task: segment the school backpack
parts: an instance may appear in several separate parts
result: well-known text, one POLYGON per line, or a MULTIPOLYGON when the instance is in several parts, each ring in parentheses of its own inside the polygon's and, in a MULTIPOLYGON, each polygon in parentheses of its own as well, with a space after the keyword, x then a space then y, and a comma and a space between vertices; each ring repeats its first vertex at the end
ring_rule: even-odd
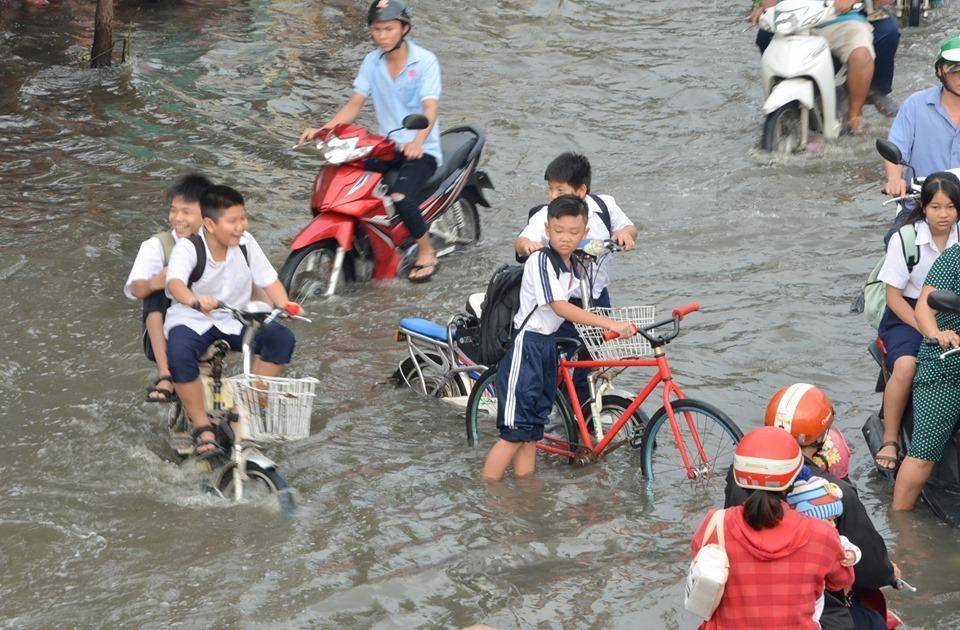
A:
MULTIPOLYGON (((480 364, 491 366, 497 364, 510 346, 513 338, 513 322, 520 305, 520 290, 523 274, 523 266, 506 264, 496 270, 488 283, 481 309, 479 328, 479 341, 477 355, 480 364)), ((540 249, 548 256, 558 274, 561 262, 559 255, 548 247, 540 249)), ((535 311, 534 309, 527 317, 518 330, 523 328, 535 311)))
MULTIPOLYGON (((886 287, 884 282, 877 279, 885 259, 885 254, 879 261, 868 276, 862 290, 863 306, 863 312, 872 328, 877 329, 879 325, 886 307, 886 287)), ((920 251, 916 243, 917 233, 914 224, 908 224, 900 227, 895 231, 900 234, 903 256, 910 273, 920 260, 920 251)), ((885 242, 892 236, 892 230, 885 242)))
MULTIPOLYGON (((197 261, 188 278, 187 286, 190 287, 201 278, 204 272, 206 264, 206 248, 202 239, 199 234, 193 234, 188 237, 190 242, 194 245, 197 261)), ((240 244, 239 248, 249 268, 249 256, 247 248, 245 244, 240 244)))

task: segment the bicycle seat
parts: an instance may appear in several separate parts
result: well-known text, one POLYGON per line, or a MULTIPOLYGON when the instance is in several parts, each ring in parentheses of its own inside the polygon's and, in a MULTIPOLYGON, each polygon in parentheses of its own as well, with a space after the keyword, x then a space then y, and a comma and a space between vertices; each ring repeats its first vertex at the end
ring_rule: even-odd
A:
MULTIPOLYGON (((421 198, 425 199, 436 190, 441 183, 455 171, 463 167, 467 162, 479 138, 476 133, 467 128, 460 127, 441 133, 440 139, 443 158, 443 163, 423 186, 420 192, 421 198)), ((388 188, 392 189, 396 182, 398 171, 391 168, 384 176, 383 180, 388 188)))
MULTIPOLYGON (((447 328, 435 322, 421 318, 404 318, 399 323, 400 327, 408 332, 439 341, 443 342, 447 342, 447 328)), ((456 339, 456 333, 454 330, 453 338, 456 339)))

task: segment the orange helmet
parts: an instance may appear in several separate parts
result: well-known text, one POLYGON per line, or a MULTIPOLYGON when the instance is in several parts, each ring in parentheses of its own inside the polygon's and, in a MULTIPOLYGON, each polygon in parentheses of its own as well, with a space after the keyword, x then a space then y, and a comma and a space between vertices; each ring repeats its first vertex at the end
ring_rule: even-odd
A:
POLYGON ((802 447, 819 442, 833 424, 834 412, 831 401, 819 388, 809 384, 800 383, 783 388, 776 392, 766 408, 764 425, 781 428, 791 433, 802 447))
POLYGON ((804 465, 804 460, 798 443, 791 435, 782 429, 771 427, 760 427, 751 431, 741 439, 734 454, 733 468, 735 483, 742 488, 770 491, 783 491, 789 488, 804 465))

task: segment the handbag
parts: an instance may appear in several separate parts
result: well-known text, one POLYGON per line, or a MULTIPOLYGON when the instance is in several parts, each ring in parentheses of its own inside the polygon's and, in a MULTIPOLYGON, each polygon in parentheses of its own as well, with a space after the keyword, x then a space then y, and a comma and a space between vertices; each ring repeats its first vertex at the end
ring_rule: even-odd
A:
POLYGON ((704 532, 703 542, 708 541, 715 530, 717 543, 703 544, 691 562, 686 579, 684 603, 685 609, 705 620, 712 617, 723 596, 729 573, 729 561, 724 545, 723 522, 725 510, 717 510, 712 516, 704 532))

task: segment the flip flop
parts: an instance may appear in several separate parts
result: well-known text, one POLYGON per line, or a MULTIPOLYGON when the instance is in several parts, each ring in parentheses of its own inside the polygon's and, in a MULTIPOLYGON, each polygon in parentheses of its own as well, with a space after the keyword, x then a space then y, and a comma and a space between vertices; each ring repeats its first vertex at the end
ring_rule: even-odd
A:
POLYGON ((411 273, 418 270, 425 269, 433 269, 429 274, 415 277, 408 274, 408 280, 413 283, 422 283, 429 282, 435 274, 439 261, 432 261, 434 262, 423 264, 416 264, 411 267, 411 273))
POLYGON ((173 387, 173 382, 170 375, 162 375, 153 381, 152 387, 146 388, 147 393, 146 402, 151 403, 170 403, 178 400, 175 390, 158 387, 160 383, 166 381, 173 387), (151 394, 159 394, 159 396, 151 396, 151 394))
POLYGON ((897 456, 879 455, 879 454, 875 456, 875 467, 883 473, 895 472, 900 463, 901 459, 899 455, 899 443, 896 441, 886 441, 881 444, 879 451, 888 446, 894 446, 897 456), (881 465, 881 462, 888 462, 893 464, 890 468, 881 465))
POLYGON ((854 117, 848 120, 844 126, 844 134, 852 136, 861 136, 866 134, 866 126, 863 119, 863 115, 862 116, 854 117), (853 122, 859 122, 859 126, 854 126, 853 122))

